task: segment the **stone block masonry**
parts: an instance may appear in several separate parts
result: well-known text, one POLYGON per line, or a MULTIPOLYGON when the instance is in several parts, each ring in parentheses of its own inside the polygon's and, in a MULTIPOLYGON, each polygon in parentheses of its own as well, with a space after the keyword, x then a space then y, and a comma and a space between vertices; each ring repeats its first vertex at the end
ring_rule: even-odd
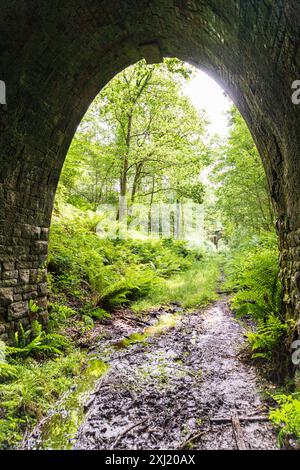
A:
POLYGON ((8 341, 21 322, 26 329, 35 318, 42 323, 47 322, 47 273, 44 267, 47 255, 47 241, 49 230, 47 228, 24 224, 14 229, 14 234, 18 233, 19 239, 15 238, 15 247, 26 247, 22 254, 14 258, 13 249, 5 256, 2 255, 2 260, 0 264, 0 340, 8 341), (38 312, 33 313, 30 308, 30 299, 40 308, 38 312))
POLYGON ((6 104, 0 106, 0 335, 5 341, 20 323, 27 327, 34 316, 28 307, 31 299, 41 308, 37 316, 40 321, 46 321, 47 294, 45 265, 51 215, 56 188, 67 151, 76 129, 92 100, 116 73, 145 56, 149 62, 158 62, 163 57, 177 57, 200 67, 217 81, 236 104, 247 123, 260 153, 266 172, 271 198, 276 215, 280 246, 280 262, 286 316, 298 321, 300 317, 300 203, 300 106, 292 103, 292 83, 300 78, 300 0, 253 0, 249 1, 231 0, 222 1, 210 0, 82 0, 56 1, 16 0, 2 4, 0 24, 2 50, 0 64, 0 78, 6 85, 6 104))

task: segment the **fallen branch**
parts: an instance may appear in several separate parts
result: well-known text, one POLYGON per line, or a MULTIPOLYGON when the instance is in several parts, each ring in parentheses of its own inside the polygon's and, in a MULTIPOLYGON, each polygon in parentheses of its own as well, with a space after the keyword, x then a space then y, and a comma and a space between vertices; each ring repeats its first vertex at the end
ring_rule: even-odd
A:
POLYGON ((119 434, 119 435, 113 444, 112 443, 111 449, 114 449, 115 447, 125 435, 133 429, 139 426, 149 419, 147 418, 140 421, 139 422, 132 425, 131 425, 119 434))
POLYGON ((192 435, 194 434, 190 434, 188 438, 184 441, 179 444, 177 448, 178 450, 183 449, 184 449, 195 440, 202 436, 203 435, 209 431, 202 431, 192 435))
POLYGON ((248 450, 249 448, 249 444, 244 440, 242 428, 241 427, 239 418, 235 409, 232 413, 232 417, 231 418, 233 430, 238 450, 248 450))
MULTIPOLYGON (((266 416, 244 416, 246 417, 241 416, 240 418, 239 416, 239 421, 244 422, 268 422, 269 420, 270 419, 266 416)), ((223 424, 232 423, 232 418, 226 417, 218 417, 214 418, 210 418, 210 422, 216 424, 223 424)))

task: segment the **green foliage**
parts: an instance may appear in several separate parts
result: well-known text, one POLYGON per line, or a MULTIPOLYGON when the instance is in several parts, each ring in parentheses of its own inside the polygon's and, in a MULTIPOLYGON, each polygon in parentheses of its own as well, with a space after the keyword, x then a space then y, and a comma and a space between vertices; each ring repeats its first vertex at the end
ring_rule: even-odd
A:
POLYGON ((49 311, 48 328, 48 332, 56 331, 60 326, 64 326, 66 324, 67 320, 73 317, 76 313, 74 310, 67 306, 54 302, 55 303, 50 303, 48 306, 49 311))
MULTIPOLYGON (((15 347, 22 348, 24 348, 28 342, 29 337, 30 339, 31 332, 32 331, 28 330, 25 332, 22 324, 20 322, 19 329, 19 330, 15 332, 14 337, 14 341, 15 347)), ((7 354, 7 350, 6 348, 6 352, 7 354)))
POLYGON ((189 199, 198 204, 202 204, 203 202, 205 189, 203 183, 199 182, 188 183, 182 183, 178 186, 176 191, 177 195, 180 199, 183 198, 189 199))
POLYGON ((68 344, 66 340, 59 337, 51 335, 46 335, 42 338, 39 336, 33 340, 24 347, 6 347, 6 354, 13 357, 18 356, 26 356, 43 357, 53 355, 61 355, 61 349, 66 347, 68 344))
POLYGON ((128 269, 126 279, 120 281, 115 283, 111 286, 107 287, 99 297, 99 304, 108 310, 111 310, 121 305, 125 305, 139 298, 143 298, 149 293, 150 289, 157 285, 157 278, 151 270, 140 270, 128 269))
POLYGON ((28 304, 29 310, 30 312, 34 314, 34 313, 38 313, 40 309, 38 305, 31 299, 30 299, 28 304))
POLYGON ((218 185, 216 191, 217 201, 213 209, 224 226, 226 235, 232 245, 239 246, 243 238, 259 234, 263 231, 274 232, 274 219, 265 172, 258 152, 247 125, 235 107, 229 113, 231 126, 229 138, 225 144, 217 145, 211 153, 212 170, 211 174, 213 182, 218 185))
POLYGON ((14 359, 12 364, 0 364, 0 401, 1 413, 0 422, 0 449, 12 448, 22 439, 22 435, 25 430, 30 427, 50 409, 51 409, 62 393, 68 390, 73 382, 75 377, 79 375, 81 371, 86 357, 78 351, 65 356, 61 356, 57 359, 49 359, 45 361, 37 361, 31 358, 14 359))
POLYGON ((279 279, 278 252, 275 236, 271 234, 262 234, 261 237, 256 237, 249 240, 232 252, 226 266, 227 281, 224 287, 237 291, 232 298, 232 306, 238 317, 249 316, 256 321, 256 329, 247 333, 248 342, 251 348, 253 358, 268 361, 274 372, 279 371, 285 351, 285 342, 289 329, 289 325, 282 316, 282 287, 279 279))
POLYGON ((12 365, 5 362, 0 362, 0 383, 2 383, 16 378, 18 373, 17 368, 12 365))
POLYGON ((215 290, 220 274, 219 258, 206 257, 205 261, 195 261, 187 271, 174 275, 167 279, 163 279, 159 284, 152 288, 146 298, 134 302, 131 307, 133 311, 138 312, 162 305, 174 302, 180 304, 185 308, 193 308, 202 306, 217 298, 215 290))
POLYGON ((41 324, 36 320, 34 320, 31 325, 30 333, 32 338, 34 339, 41 336, 43 333, 43 328, 41 324))
POLYGON ((270 418, 273 423, 277 426, 279 431, 278 436, 280 445, 284 445, 287 438, 291 437, 295 438, 300 446, 300 392, 291 395, 277 394, 273 397, 279 406, 275 409, 271 410, 270 414, 270 418))
POLYGON ((279 279, 278 252, 275 239, 271 240, 268 236, 266 238, 262 237, 251 241, 238 249, 233 251, 227 263, 226 269, 227 281, 224 287, 236 289, 237 293, 232 297, 232 307, 235 309, 237 316, 252 315, 255 319, 266 320, 268 316, 273 314, 279 317, 281 308, 281 284, 279 279))
POLYGON ((88 330, 93 328, 94 326, 94 322, 92 318, 91 317, 91 316, 83 314, 82 317, 83 322, 85 327, 85 330, 88 330))
POLYGON ((53 316, 55 315, 60 317, 62 321, 63 321, 73 316, 76 312, 71 308, 65 305, 62 305, 55 303, 51 304, 49 304, 49 308, 51 309, 51 313, 53 316))
POLYGON ((61 177, 58 191, 57 204, 67 202, 83 210, 96 209, 100 203, 117 203, 120 193, 131 202, 138 200, 149 206, 156 201, 168 199, 174 201, 179 198, 190 198, 195 201, 201 203, 203 199, 203 186, 199 181, 198 175, 207 157, 208 152, 203 137, 206 121, 203 113, 198 112, 182 91, 193 71, 192 67, 176 59, 165 59, 162 64, 147 65, 145 59, 121 72, 101 91, 92 104, 79 127, 71 145, 61 177))
POLYGON ((103 321, 108 320, 111 318, 111 314, 102 308, 98 307, 94 307, 94 306, 88 303, 84 305, 84 306, 81 310, 81 314, 88 316, 93 319, 100 321, 103 321))
POLYGON ((30 356, 38 358, 62 354, 62 351, 70 347, 70 341, 62 335, 55 333, 48 333, 42 330, 42 326, 36 321, 34 321, 30 329, 25 332, 22 324, 20 324, 19 331, 15 333, 15 346, 6 346, 5 351, 6 355, 13 357, 26 357, 30 356))
MULTIPOLYGON (((189 269, 195 260, 202 258, 202 253, 188 248, 185 242, 168 239, 149 239, 145 240, 131 239, 118 240, 99 238, 95 232, 96 220, 88 215, 78 211, 72 211, 68 205, 69 217, 60 218, 52 225, 50 243, 48 268, 51 274, 51 289, 56 296, 63 296, 67 299, 81 303, 81 310, 83 314, 91 316, 96 319, 97 313, 93 314, 95 307, 109 311, 122 305, 127 305, 133 301, 143 298, 165 278, 189 269)), ((55 317, 54 311, 51 317, 51 322, 55 317)))
MULTIPOLYGON (((5 346, 6 362, 0 363, 0 449, 12 448, 16 446, 21 439, 25 431, 29 429, 49 411, 53 409, 58 399, 61 399, 63 394, 78 385, 78 390, 86 389, 87 379, 87 372, 95 361, 90 361, 89 357, 75 346, 64 332, 67 326, 71 326, 76 329, 82 327, 83 323, 75 320, 75 311, 69 307, 56 303, 50 305, 48 330, 44 331, 37 321, 33 322, 30 329, 25 331, 21 326, 15 339, 15 346, 5 346)), ((92 317, 87 317, 89 321, 93 322, 92 317)))
POLYGON ((280 350, 282 344, 287 331, 288 325, 282 322, 283 321, 273 314, 269 314, 265 321, 260 320, 257 327, 257 331, 255 333, 251 332, 247 332, 247 337, 250 345, 253 352, 252 357, 255 358, 260 358, 270 360, 275 352, 280 350))

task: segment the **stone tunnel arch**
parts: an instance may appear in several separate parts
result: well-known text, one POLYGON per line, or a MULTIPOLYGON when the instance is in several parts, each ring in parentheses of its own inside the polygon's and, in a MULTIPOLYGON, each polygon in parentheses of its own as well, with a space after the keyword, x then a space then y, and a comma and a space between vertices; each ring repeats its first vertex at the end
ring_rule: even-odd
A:
POLYGON ((5 340, 21 321, 26 327, 31 320, 28 303, 31 298, 40 306, 39 320, 46 321, 47 292, 44 265, 47 255, 47 244, 54 196, 64 159, 77 126, 96 94, 119 71, 144 57, 149 61, 158 61, 164 56, 175 56, 199 67, 214 78, 234 101, 247 122, 263 161, 276 214, 281 253, 280 260, 286 311, 289 316, 300 319, 300 108, 291 103, 291 83, 300 77, 300 3, 296 0, 82 0, 41 2, 16 0, 2 7, 0 78, 6 85, 6 105, 0 105, 1 146, 0 178, 0 336, 5 340))

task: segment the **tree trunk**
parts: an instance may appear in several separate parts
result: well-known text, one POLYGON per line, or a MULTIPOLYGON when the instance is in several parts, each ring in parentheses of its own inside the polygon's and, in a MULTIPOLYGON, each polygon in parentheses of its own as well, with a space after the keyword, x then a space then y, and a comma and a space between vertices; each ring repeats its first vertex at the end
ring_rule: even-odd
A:
POLYGON ((131 194, 131 202, 134 203, 135 198, 138 187, 138 185, 140 181, 141 172, 143 167, 143 162, 139 162, 136 166, 136 169, 133 182, 131 194))
POLYGON ((132 119, 132 112, 128 114, 127 130, 125 142, 125 151, 123 159, 123 164, 120 176, 120 196, 119 207, 117 215, 117 220, 123 219, 126 215, 124 212, 124 204, 126 197, 127 193, 128 181, 128 169, 129 155, 131 139, 132 119))

